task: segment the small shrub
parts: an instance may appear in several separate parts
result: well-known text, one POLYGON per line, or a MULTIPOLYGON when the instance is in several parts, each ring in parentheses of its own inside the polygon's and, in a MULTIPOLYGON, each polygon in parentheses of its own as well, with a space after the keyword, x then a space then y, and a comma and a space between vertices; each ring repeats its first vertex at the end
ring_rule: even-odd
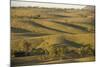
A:
POLYGON ((15 53, 14 51, 14 56, 17 57, 22 57, 26 56, 26 52, 22 51, 16 51, 15 53))

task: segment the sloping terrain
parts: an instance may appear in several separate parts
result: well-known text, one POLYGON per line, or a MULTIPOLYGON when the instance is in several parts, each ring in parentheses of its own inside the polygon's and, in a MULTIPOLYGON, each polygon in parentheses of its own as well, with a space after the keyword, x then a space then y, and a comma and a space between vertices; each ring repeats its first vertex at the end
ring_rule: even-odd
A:
MULTIPOLYGON (((59 9, 61 11, 58 11, 58 9, 50 8, 46 8, 30 7, 12 7, 11 10, 11 47, 12 53, 18 51, 25 51, 25 48, 27 49, 30 50, 40 49, 40 48, 46 51, 48 51, 48 54, 47 52, 49 58, 48 61, 51 58, 55 59, 53 57, 57 55, 58 58, 62 57, 63 54, 64 56, 64 58, 68 58, 72 56, 72 57, 77 54, 81 57, 81 53, 80 53, 82 49, 87 50, 85 49, 90 49, 91 51, 86 51, 90 53, 89 56, 94 52, 95 46, 95 40, 94 42, 95 36, 95 31, 94 27, 95 21, 94 23, 95 18, 94 17, 94 13, 89 11, 90 10, 67 9, 59 9), (27 44, 30 44, 31 47, 28 49, 28 47, 25 47, 25 46, 25 42, 27 46, 27 44), (67 54, 71 55, 68 57, 65 57, 65 55, 67 56, 67 54), (69 52, 69 53, 66 51, 67 49, 69 52), (92 49, 93 51, 91 54, 92 49), (75 50, 76 52, 76 53, 74 52, 75 50), (60 53, 57 53, 58 52, 60 53), (64 53, 65 52, 67 53, 64 53), (73 54, 74 53, 76 54, 73 54)), ((84 56, 83 54, 82 56, 84 56)), ((40 58, 40 55, 39 56, 40 58)))

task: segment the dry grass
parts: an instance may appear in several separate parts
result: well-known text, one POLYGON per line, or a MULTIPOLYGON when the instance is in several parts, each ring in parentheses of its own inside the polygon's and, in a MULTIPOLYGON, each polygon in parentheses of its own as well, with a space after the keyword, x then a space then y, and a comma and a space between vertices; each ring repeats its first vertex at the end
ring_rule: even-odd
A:
MULTIPOLYGON (((95 49, 95 43, 94 36, 95 38, 94 27, 94 13, 91 12, 87 10, 79 10, 69 9, 65 10, 63 9, 60 11, 57 10, 57 9, 35 8, 22 8, 18 7, 16 8, 12 8, 11 11, 11 29, 11 47, 12 51, 23 51, 24 49, 24 42, 27 42, 31 44, 31 48, 42 48, 49 51, 48 52, 51 54, 48 57, 52 59, 55 59, 51 55, 55 55, 54 52, 57 48, 53 48, 57 45, 61 47, 63 47, 63 45, 67 45, 65 47, 71 50, 74 50, 79 53, 82 46, 87 45, 94 49, 95 49)), ((24 64, 24 61, 36 60, 34 61, 38 60, 34 58, 36 58, 36 56, 33 57, 26 57, 27 60, 24 60, 25 57, 21 58, 17 57, 19 58, 13 57, 12 60, 13 62, 21 60, 22 62, 22 59, 24 64)), ((77 60, 80 61, 90 61, 89 57, 87 58, 82 57, 84 58, 77 60)), ((61 53, 62 55, 65 48, 61 48, 61 53)), ((41 59, 37 59, 42 61, 44 60, 40 58, 42 57, 38 57, 41 59)), ((46 60, 49 60, 47 57, 46 60)), ((58 59, 60 57, 59 55, 58 59)))

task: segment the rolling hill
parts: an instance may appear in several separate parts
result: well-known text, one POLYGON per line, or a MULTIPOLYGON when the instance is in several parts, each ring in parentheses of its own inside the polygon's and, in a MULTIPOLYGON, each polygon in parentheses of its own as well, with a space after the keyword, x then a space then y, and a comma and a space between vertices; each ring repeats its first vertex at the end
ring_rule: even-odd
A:
MULTIPOLYGON (((58 9, 51 8, 47 8, 29 7, 12 7, 11 10, 11 48, 12 52, 19 51, 25 51, 25 44, 27 41, 30 45, 31 46, 30 49, 39 49, 41 48, 48 52, 50 56, 48 57, 52 58, 52 56, 55 56, 55 51, 60 50, 58 54, 57 55, 60 56, 61 56, 65 53, 63 52, 67 50, 72 51, 67 54, 69 54, 73 57, 71 53, 73 50, 79 53, 77 54, 79 55, 81 51, 81 49, 89 49, 84 47, 89 47, 93 50, 95 50, 95 28, 94 30, 95 25, 93 24, 95 24, 94 19, 95 21, 94 14, 94 13, 84 9, 85 10, 81 9, 80 10, 76 9, 60 9, 60 11, 58 11, 58 9), (62 55, 59 54, 60 52, 62 55)), ((89 52, 88 50, 87 52, 89 52)))

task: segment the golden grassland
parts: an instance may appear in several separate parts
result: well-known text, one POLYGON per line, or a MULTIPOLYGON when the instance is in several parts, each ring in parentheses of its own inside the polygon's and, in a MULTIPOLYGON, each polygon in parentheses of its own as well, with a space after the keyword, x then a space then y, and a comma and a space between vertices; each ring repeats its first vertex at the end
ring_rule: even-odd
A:
POLYGON ((12 65, 25 65, 43 64, 54 63, 73 62, 92 61, 96 60, 95 59, 94 57, 95 55, 95 28, 94 23, 95 25, 94 11, 89 10, 85 10, 81 9, 82 10, 76 9, 63 9, 47 8, 29 7, 12 7, 11 10, 11 49, 12 65), (57 62, 58 61, 60 62, 57 62))

